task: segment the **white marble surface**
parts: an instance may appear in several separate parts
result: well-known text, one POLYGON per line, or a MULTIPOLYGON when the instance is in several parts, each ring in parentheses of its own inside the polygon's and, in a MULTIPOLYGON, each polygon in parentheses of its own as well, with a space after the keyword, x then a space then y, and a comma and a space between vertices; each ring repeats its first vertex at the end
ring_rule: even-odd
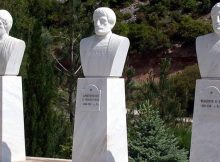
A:
POLYGON ((220 63, 219 65, 220 59, 220 3, 218 3, 212 8, 211 12, 212 24, 214 32, 209 34, 197 37, 196 42, 196 50, 197 56, 200 72, 202 78, 220 78, 220 63))
POLYGON ((70 162, 73 160, 67 159, 63 159, 51 158, 37 157, 26 157, 26 160, 21 162, 70 162))
MULTIPOLYGON (((116 78, 78 78, 77 97, 75 117, 75 121, 73 143, 73 162, 128 162, 127 138, 126 119, 125 94, 124 83, 124 79, 116 78), (95 111, 91 110, 84 111, 81 106, 83 97, 81 91, 85 89, 89 85, 93 85, 97 87, 101 91, 100 104, 100 110, 95 111)), ((90 97, 92 100, 97 98, 90 97)))
POLYGON ((198 37, 196 40, 196 48, 197 56, 200 72, 202 78, 220 78, 220 63, 219 65, 220 59, 220 37, 215 33, 211 33, 206 35, 198 37))
POLYGON ((114 12, 110 8, 102 7, 94 11, 93 18, 95 30, 96 35, 82 39, 80 43, 80 54, 83 71, 85 77, 118 77, 122 76, 122 74, 127 54, 130 43, 128 38, 114 34, 111 31, 114 26, 116 22, 116 17, 114 12))
POLYGON ((220 2, 217 3, 212 7, 211 12, 212 25, 213 29, 216 34, 220 35, 220 17, 219 19, 220 13, 220 2))
POLYGON ((1 76, 0 79, 0 135, 1 139, 0 146, 0 161, 2 162, 19 161, 24 161, 25 159, 25 148, 24 127, 23 106, 22 88, 22 84, 21 77, 13 76, 1 76))
POLYGON ((18 75, 22 60, 24 53, 25 48, 25 44, 22 40, 9 36, 9 32, 12 26, 13 22, 13 20, 9 12, 5 10, 0 10, 0 75, 18 75))
POLYGON ((202 80, 197 80, 196 87, 195 99, 194 110, 193 122, 192 135, 191 149, 190 156, 190 162, 219 162, 220 158, 220 140, 219 135, 220 137, 220 80, 212 80, 200 79, 202 80))
POLYGON ((192 134, 191 145, 190 158, 190 162, 220 162, 220 137, 219 139, 220 131, 220 63, 219 65, 220 59, 220 3, 217 3, 212 9, 211 13, 212 23, 213 28, 214 32, 203 36, 198 37, 196 40, 196 49, 198 62, 201 76, 204 79, 197 80, 196 87, 194 108, 193 121, 192 134))

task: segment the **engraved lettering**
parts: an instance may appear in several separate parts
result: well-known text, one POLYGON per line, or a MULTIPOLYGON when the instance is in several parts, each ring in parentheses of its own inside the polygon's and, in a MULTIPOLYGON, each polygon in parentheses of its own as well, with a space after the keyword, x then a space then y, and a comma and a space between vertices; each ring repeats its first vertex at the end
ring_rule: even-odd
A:
POLYGON ((81 101, 81 108, 82 106, 81 110, 84 111, 100 111, 100 104, 101 90, 100 90, 94 85, 89 85, 84 89, 82 90, 81 101))

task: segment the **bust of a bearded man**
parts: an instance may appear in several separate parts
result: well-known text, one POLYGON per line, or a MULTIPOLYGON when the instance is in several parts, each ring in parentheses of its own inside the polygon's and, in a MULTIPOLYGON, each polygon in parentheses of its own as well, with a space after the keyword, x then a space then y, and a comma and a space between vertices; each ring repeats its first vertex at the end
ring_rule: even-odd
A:
POLYGON ((220 78, 220 31, 220 3, 218 3, 214 5, 211 11, 212 26, 214 31, 214 33, 209 33, 209 34, 197 37, 196 42, 196 48, 197 56, 200 72, 202 78, 220 78))
POLYGON ((130 44, 128 38, 117 35, 112 33, 112 29, 116 22, 116 15, 112 9, 104 7, 102 7, 95 10, 93 16, 94 25, 95 29, 95 35, 82 39, 80 43, 80 54, 83 71, 85 77, 121 77, 126 58, 128 50, 130 44))
POLYGON ((25 48, 25 44, 24 41, 18 39, 13 37, 9 36, 9 33, 13 23, 13 21, 12 17, 8 11, 4 10, 0 10, 0 74, 1 76, 6 75, 18 75, 20 67, 24 52, 25 48))

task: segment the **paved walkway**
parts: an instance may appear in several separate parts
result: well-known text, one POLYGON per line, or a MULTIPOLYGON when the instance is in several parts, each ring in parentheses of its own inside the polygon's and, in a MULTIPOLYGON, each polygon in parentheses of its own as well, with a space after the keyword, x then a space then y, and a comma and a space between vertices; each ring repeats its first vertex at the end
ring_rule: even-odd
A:
POLYGON ((47 158, 33 157, 27 157, 27 160, 24 162, 72 162, 72 160, 66 159, 61 159, 47 158))

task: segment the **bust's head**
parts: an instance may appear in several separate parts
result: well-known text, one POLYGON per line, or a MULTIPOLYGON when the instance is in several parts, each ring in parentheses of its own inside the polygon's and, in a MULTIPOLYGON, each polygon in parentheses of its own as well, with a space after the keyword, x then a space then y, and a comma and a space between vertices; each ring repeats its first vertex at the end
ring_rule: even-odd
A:
POLYGON ((101 7, 97 9, 96 9, 93 14, 93 18, 95 30, 96 35, 103 36, 109 33, 115 25, 116 21, 116 16, 113 10, 109 8, 105 7, 101 7))
POLYGON ((9 34, 11 28, 13 23, 13 19, 11 15, 8 11, 4 10, 0 10, 0 33, 3 32, 4 29, 6 33, 9 34))
POLYGON ((213 29, 216 34, 220 35, 220 3, 216 3, 213 7, 211 11, 211 16, 213 29))

